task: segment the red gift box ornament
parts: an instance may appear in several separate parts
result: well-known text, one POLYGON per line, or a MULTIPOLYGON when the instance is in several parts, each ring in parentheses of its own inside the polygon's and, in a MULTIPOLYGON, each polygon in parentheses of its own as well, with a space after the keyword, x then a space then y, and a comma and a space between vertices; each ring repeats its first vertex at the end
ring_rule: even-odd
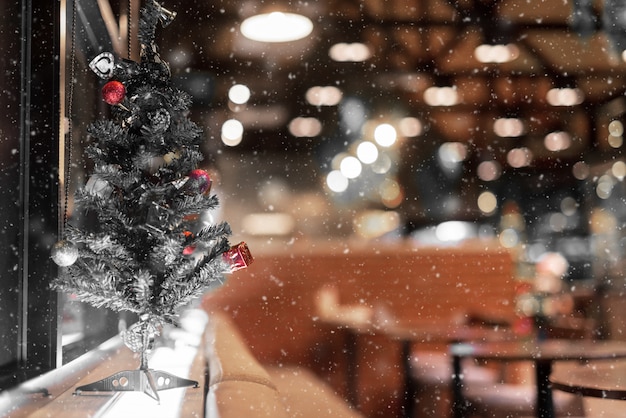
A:
POLYGON ((232 247, 227 251, 223 253, 224 260, 227 262, 230 267, 230 272, 233 272, 242 269, 246 268, 253 262, 253 258, 247 245, 245 242, 240 242, 240 243, 232 247))

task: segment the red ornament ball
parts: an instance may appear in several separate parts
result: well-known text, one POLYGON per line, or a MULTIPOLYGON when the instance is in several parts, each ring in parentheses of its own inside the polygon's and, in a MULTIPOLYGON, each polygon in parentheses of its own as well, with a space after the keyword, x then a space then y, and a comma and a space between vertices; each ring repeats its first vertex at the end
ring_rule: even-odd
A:
POLYGON ((209 191, 211 187, 212 182, 209 175, 205 170, 199 169, 195 169, 190 172, 188 176, 188 180, 185 186, 188 191, 192 193, 203 194, 209 191))
POLYGON ((103 86, 102 91, 102 96, 104 101, 110 105, 115 105, 119 104, 124 100, 126 93, 126 89, 124 85, 118 81, 114 80, 108 82, 103 86))
POLYGON ((193 254, 195 252, 196 248, 195 246, 191 245, 184 247, 182 253, 185 256, 189 256, 193 254))

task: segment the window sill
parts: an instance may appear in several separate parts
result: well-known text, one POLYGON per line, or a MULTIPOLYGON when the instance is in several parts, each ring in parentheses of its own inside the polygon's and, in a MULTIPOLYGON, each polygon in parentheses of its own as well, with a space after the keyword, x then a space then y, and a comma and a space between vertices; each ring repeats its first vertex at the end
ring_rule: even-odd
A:
POLYGON ((197 381, 200 387, 196 388, 191 387, 159 391, 160 403, 143 393, 131 392, 84 392, 80 395, 75 395, 75 387, 98 381, 122 370, 136 370, 139 366, 139 355, 129 350, 122 342, 119 336, 114 337, 102 344, 98 348, 55 370, 28 381, 13 389, 0 393, 0 416, 29 417, 63 416, 68 418, 89 416, 106 417, 128 416, 134 411, 130 416, 175 417, 203 416, 205 362, 202 347, 191 343, 200 341, 199 336, 177 330, 173 348, 167 347, 156 348, 151 354, 149 361, 150 369, 161 370, 197 381))
POLYGON ((72 389, 85 376, 107 363, 117 362, 117 358, 122 352, 123 346, 120 337, 114 337, 102 344, 98 348, 59 368, 32 379, 12 389, 0 393, 0 416, 18 413, 18 416, 25 416, 56 400, 59 395, 72 389))

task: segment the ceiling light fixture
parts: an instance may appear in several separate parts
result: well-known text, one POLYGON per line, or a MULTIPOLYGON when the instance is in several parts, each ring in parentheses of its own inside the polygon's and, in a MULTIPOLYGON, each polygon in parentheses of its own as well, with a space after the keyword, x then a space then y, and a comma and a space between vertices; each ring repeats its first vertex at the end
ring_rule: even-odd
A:
POLYGON ((575 76, 564 73, 562 74, 557 74, 553 75, 553 87, 547 92, 545 97, 547 102, 552 106, 561 106, 565 107, 570 106, 574 106, 582 104, 585 99, 585 94, 578 86, 578 82, 575 76))
POLYGON ((399 129, 402 135, 406 137, 415 137, 421 135, 423 131, 423 126, 422 122, 418 119, 414 117, 405 117, 400 120, 399 125, 399 129))
POLYGON ((370 58, 372 54, 368 46, 359 42, 352 43, 338 43, 332 46, 329 50, 329 55, 332 60, 339 62, 363 62, 370 58))
POLYGON ((514 168, 520 168, 528 166, 532 163, 533 155, 529 148, 523 147, 511 149, 507 154, 506 158, 509 165, 514 168))
POLYGON ((347 156, 341 161, 340 166, 340 171, 346 178, 350 179, 354 179, 360 176, 362 169, 362 165, 360 161, 356 157, 352 156, 347 156))
POLYGON ((296 117, 288 124, 288 129, 291 134, 296 137, 316 137, 321 133, 322 129, 322 124, 320 120, 316 118, 312 117, 296 117))
POLYGON ((221 134, 221 138, 223 143, 228 146, 236 146, 241 143, 244 130, 243 126, 241 122, 235 119, 229 119, 222 125, 221 134))
POLYGON ((343 97, 342 91, 338 88, 334 86, 315 86, 308 89, 305 95, 307 102, 312 105, 317 106, 334 106, 338 104, 343 97))
POLYGON ((564 131, 555 131, 548 134, 544 137, 544 147, 548 150, 554 152, 562 151, 568 149, 572 144, 572 138, 570 134, 564 131))
POLYGON ((526 127, 523 120, 519 118, 515 117, 503 117, 495 120, 493 126, 493 130, 496 135, 500 137, 507 138, 513 138, 523 136, 526 132, 526 127))
POLYGON ((306 37, 313 31, 313 25, 310 19, 302 15, 292 13, 280 12, 271 12, 252 16, 244 20, 240 27, 241 33, 247 38, 255 41, 273 43, 295 41, 306 37))
POLYGON ((441 87, 434 86, 427 88, 424 92, 424 100, 428 105, 433 106, 452 106, 458 104, 460 100, 458 92, 455 86, 447 86, 441 87))
POLYGON ((377 125, 374 131, 374 139, 380 146, 385 147, 389 147, 395 144, 397 139, 397 131, 391 124, 385 123, 377 125))
POLYGON ((252 213, 245 216, 242 221, 243 228, 248 234, 256 236, 281 236, 290 235, 293 231, 295 227, 295 221, 292 214, 275 212, 276 213, 252 213))
POLYGON ((474 49, 474 56, 480 63, 492 63, 501 64, 510 62, 518 58, 520 54, 520 48, 513 42, 511 22, 497 17, 496 6, 488 6, 485 15, 485 25, 483 28, 483 42, 474 49))
POLYGON ((340 170, 333 170, 328 174, 326 179, 326 183, 329 189, 337 193, 341 193, 348 189, 349 184, 349 180, 342 174, 340 170))
POLYGON ((480 180, 487 182, 497 180, 501 175, 501 166, 497 161, 493 160, 487 160, 480 163, 477 168, 477 174, 480 180))
POLYGON ((235 104, 240 105, 247 103, 250 98, 251 93, 249 88, 247 86, 240 84, 235 84, 230 88, 228 92, 228 96, 230 101, 235 104))
POLYGON ((570 87, 564 87, 560 88, 553 88, 548 91, 546 95, 546 99, 549 104, 553 106, 575 106, 581 104, 584 100, 584 94, 582 90, 578 88, 570 87))
POLYGON ((357 146, 356 153, 358 158, 362 163, 367 164, 372 164, 378 159, 379 153, 378 149, 375 144, 369 141, 363 141, 357 146))
POLYGON ((514 44, 511 43, 507 44, 484 44, 477 46, 474 52, 474 55, 477 60, 482 63, 495 63, 500 64, 510 62, 518 58, 520 54, 519 48, 514 44))
POLYGON ((490 191, 483 191, 479 196, 477 200, 477 205, 481 212, 487 215, 494 213, 497 208, 497 199, 494 193, 490 191))

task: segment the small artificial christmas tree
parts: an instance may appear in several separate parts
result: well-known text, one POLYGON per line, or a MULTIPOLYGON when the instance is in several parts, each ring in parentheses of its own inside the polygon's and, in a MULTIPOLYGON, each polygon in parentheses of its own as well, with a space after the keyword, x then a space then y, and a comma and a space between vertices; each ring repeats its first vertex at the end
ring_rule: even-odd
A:
MULTIPOLYGON (((92 142, 87 151, 94 169, 85 185, 75 193, 75 203, 83 212, 94 214, 98 221, 89 230, 67 225, 63 239, 53 247, 52 259, 61 267, 59 276, 53 281, 53 288, 76 295, 78 300, 117 311, 125 310, 138 314, 140 320, 123 333, 123 340, 133 351, 142 353, 140 370, 143 374, 130 373, 124 376, 142 387, 136 388, 158 399, 153 373, 148 369, 146 353, 162 325, 174 322, 179 309, 222 281, 223 275, 247 266, 253 260, 244 242, 231 247, 227 239, 231 232, 228 224, 198 225, 199 213, 218 207, 218 198, 210 194, 211 180, 206 172, 197 167, 202 158, 199 148, 203 139, 201 129, 188 119, 190 97, 172 86, 168 65, 160 59, 154 40, 157 23, 167 24, 176 16, 153 0, 149 0, 142 10, 139 26, 139 38, 141 45, 141 63, 121 59, 117 63, 111 53, 104 53, 93 59, 89 67, 107 81, 102 90, 103 100, 112 106, 112 119, 95 121, 88 130, 92 142)), ((121 376, 113 376, 103 385, 79 388, 83 390, 133 390, 114 386, 121 376)))

